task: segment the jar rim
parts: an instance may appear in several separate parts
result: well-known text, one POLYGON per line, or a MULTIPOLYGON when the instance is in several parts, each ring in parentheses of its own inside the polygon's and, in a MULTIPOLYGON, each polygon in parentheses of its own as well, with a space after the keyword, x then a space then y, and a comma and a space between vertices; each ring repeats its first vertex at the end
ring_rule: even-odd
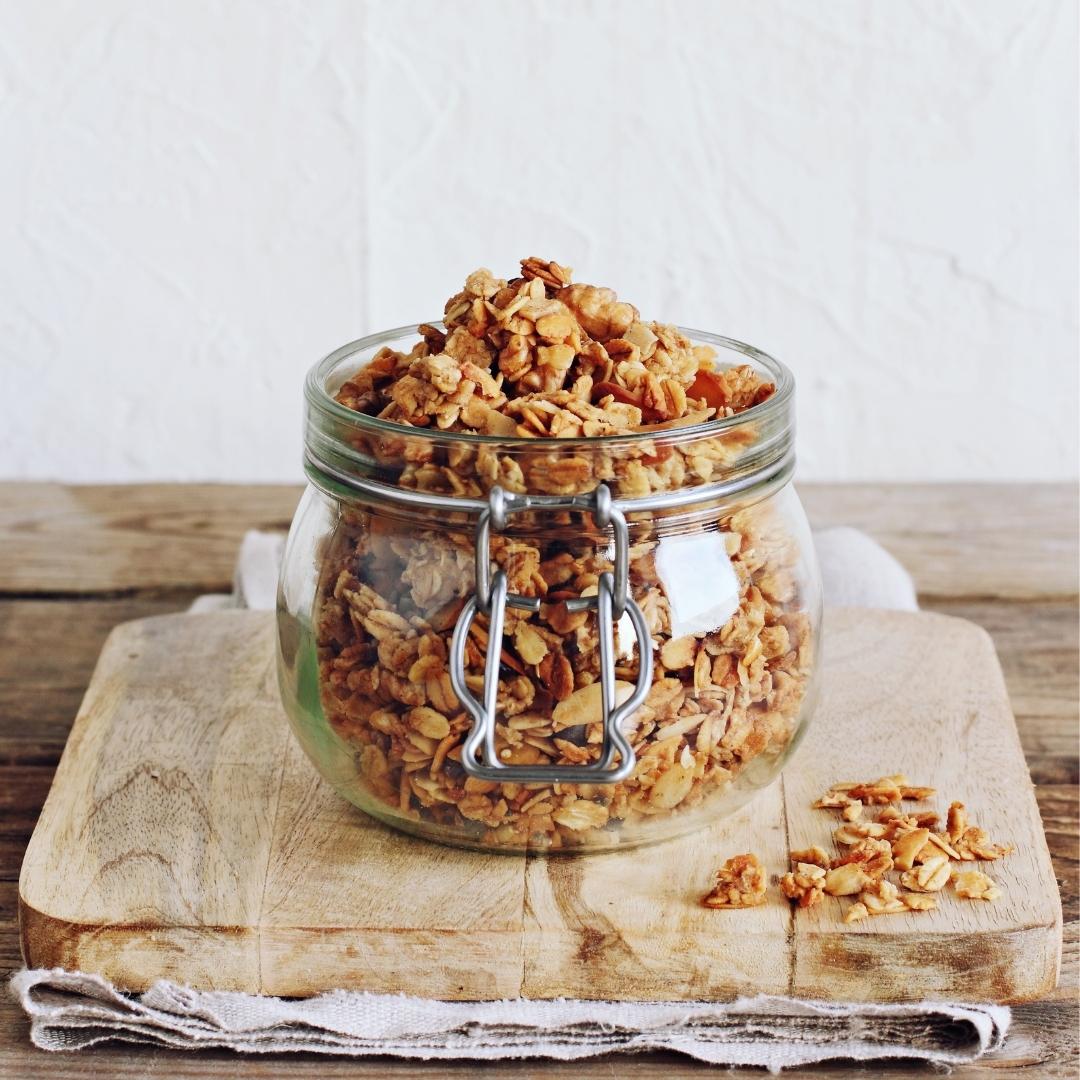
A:
MULTIPOLYGON (((636 432, 563 438, 546 436, 534 437, 489 435, 410 426, 356 411, 337 402, 327 388, 329 378, 344 359, 359 352, 379 347, 417 331, 418 324, 408 324, 362 337, 333 350, 309 369, 305 381, 305 398, 310 407, 327 416, 375 435, 425 437, 446 446, 498 445, 509 450, 529 448, 540 451, 556 447, 566 449, 578 446, 626 447, 659 439, 678 441, 719 434, 747 423, 771 419, 788 408, 794 393, 795 379, 789 368, 773 356, 748 344, 720 334, 676 326, 678 330, 696 344, 706 344, 740 354, 762 366, 777 388, 766 400, 732 416, 712 419, 697 424, 670 428, 655 425, 636 432)), ((429 320, 426 325, 442 326, 441 320, 429 320)))

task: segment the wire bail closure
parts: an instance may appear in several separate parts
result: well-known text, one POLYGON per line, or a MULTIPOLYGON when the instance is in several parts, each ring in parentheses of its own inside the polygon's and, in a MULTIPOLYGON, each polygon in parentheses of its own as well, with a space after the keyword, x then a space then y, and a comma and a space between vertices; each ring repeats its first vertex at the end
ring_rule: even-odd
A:
POLYGON ((530 783, 617 783, 632 774, 637 758, 620 725, 643 703, 652 681, 652 643, 645 617, 628 590, 629 536, 625 515, 614 505, 609 488, 602 483, 590 494, 564 497, 516 495, 496 486, 490 491, 486 508, 480 512, 475 538, 475 592, 459 615, 452 638, 448 670, 454 691, 474 723, 463 745, 461 763, 467 775, 488 781, 530 783), (540 599, 509 593, 506 575, 501 569, 491 570, 490 531, 503 532, 510 514, 528 510, 576 510, 590 513, 599 529, 611 529, 614 546, 613 572, 601 573, 596 596, 578 597, 565 602, 571 612, 596 610, 598 624, 603 740, 600 759, 588 765, 509 765, 500 761, 496 749, 497 696, 501 646, 507 606, 533 612, 540 610, 540 599), (637 636, 639 663, 637 683, 631 696, 620 705, 616 704, 614 623, 626 613, 637 636), (473 621, 479 612, 489 619, 488 647, 485 663, 482 702, 476 699, 465 683, 465 646, 473 621))

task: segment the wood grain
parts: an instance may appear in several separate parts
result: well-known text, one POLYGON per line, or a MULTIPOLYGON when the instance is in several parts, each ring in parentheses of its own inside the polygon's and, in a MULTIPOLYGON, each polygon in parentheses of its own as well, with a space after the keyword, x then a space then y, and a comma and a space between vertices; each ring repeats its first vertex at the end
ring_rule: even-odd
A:
POLYGON ((32 483, 0 483, 0 591, 24 596, 153 593, 230 591, 238 545, 245 531, 250 528, 287 530, 302 489, 291 485, 100 485, 80 487, 32 483))
POLYGON ((249 612, 148 619, 118 627, 106 645, 26 856, 19 885, 27 963, 100 972, 124 987, 139 989, 164 976, 194 986, 300 996, 337 986, 469 1000, 501 996, 697 999, 761 992, 851 1000, 1030 999, 1054 988, 1060 947, 1060 907, 1036 806, 989 637, 975 626, 939 615, 839 610, 829 615, 825 697, 796 767, 729 821, 649 850, 583 858, 524 859, 460 852, 397 836, 356 812, 318 779, 286 729, 273 679, 273 616, 249 612), (939 911, 843 926, 839 900, 794 916, 776 889, 762 908, 717 913, 697 904, 717 863, 728 855, 753 849, 776 873, 785 869, 788 847, 827 842, 834 818, 809 806, 838 776, 839 761, 863 777, 901 770, 967 801, 976 820, 1017 845, 1017 853, 993 869, 1007 896, 999 903, 978 905, 946 896, 939 911))

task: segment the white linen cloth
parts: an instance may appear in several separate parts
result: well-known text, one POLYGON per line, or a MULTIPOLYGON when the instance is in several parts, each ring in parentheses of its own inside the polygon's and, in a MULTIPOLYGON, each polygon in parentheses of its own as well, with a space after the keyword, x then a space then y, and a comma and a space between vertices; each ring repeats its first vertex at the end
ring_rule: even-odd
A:
MULTIPOLYGON (((75 1050, 112 1040, 182 1049, 227 1048, 246 1053, 303 1051, 352 1056, 383 1055, 426 1060, 540 1058, 574 1060, 615 1052, 676 1051, 712 1064, 762 1066, 772 1071, 829 1060, 917 1059, 946 1066, 969 1062, 1002 1044, 1010 1022, 1010 1010, 1004 1006, 931 1003, 900 1005, 825 1003, 764 996, 717 1003, 510 1000, 481 1002, 448 1002, 404 996, 334 990, 310 999, 293 1000, 231 992, 198 991, 161 980, 143 994, 124 994, 96 974, 53 970, 19 971, 10 987, 30 1018, 33 1043, 48 1050, 75 1050)), ((872 540, 856 530, 839 528, 815 534, 826 603, 917 610, 913 582, 897 561, 872 540)), ((283 544, 281 535, 251 532, 243 539, 232 595, 199 597, 190 610, 203 611, 229 607, 272 608, 283 544)))
POLYGON ((966 1063, 1001 1044, 1010 1021, 1007 1007, 939 1004, 869 1005, 813 1003, 775 997, 742 998, 730 1003, 648 1003, 562 1000, 542 1001, 444 1002, 405 996, 334 991, 309 999, 291 1000, 232 992, 195 991, 162 980, 141 995, 124 995, 99 976, 55 970, 19 972, 12 981, 13 990, 32 1020, 33 1042, 48 1050, 75 1050, 114 1040, 182 1049, 225 1048, 251 1053, 298 1051, 354 1056, 383 1055, 426 1060, 544 1058, 571 1061, 613 1052, 676 1051, 712 1064, 763 1066, 771 1071, 840 1058, 868 1061, 884 1058, 916 1059, 943 1065, 966 1063))

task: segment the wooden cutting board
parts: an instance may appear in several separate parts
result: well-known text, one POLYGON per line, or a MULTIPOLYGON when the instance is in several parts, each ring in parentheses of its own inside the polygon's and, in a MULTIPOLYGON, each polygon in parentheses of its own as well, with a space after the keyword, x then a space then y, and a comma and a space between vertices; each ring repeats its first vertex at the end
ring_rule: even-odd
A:
POLYGON ((622 999, 705 999, 760 992, 835 999, 1013 1001, 1042 996, 1056 984, 1061 942, 1060 901, 1032 789, 990 638, 972 624, 939 615, 848 610, 827 617, 825 690, 810 733, 783 777, 739 813, 691 837, 625 853, 553 858, 486 855, 448 849, 392 833, 349 806, 320 781, 289 732, 276 691, 272 615, 246 612, 166 616, 121 625, 108 639, 23 863, 20 885, 21 940, 28 965, 95 971, 134 991, 164 977, 197 987, 295 995, 348 987, 456 999, 571 996, 622 999), (774 876, 786 869, 788 848, 829 843, 836 816, 809 806, 832 782, 899 772, 938 789, 938 809, 959 797, 994 839, 1014 842, 1017 850, 1001 862, 982 865, 1005 891, 997 902, 961 900, 948 889, 937 911, 841 923, 842 902, 832 898, 810 910, 793 912, 774 886, 764 907, 714 912, 698 905, 718 864, 735 853, 756 851, 774 876))

